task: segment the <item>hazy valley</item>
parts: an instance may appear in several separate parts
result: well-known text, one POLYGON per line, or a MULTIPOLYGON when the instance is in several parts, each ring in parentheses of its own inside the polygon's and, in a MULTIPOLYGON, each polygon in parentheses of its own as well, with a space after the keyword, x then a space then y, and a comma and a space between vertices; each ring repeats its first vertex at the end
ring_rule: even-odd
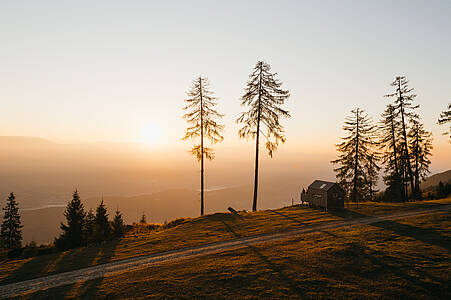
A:
MULTIPOLYGON (((118 207, 127 223, 137 222, 144 211, 149 222, 161 223, 180 217, 193 217, 199 215, 199 173, 197 163, 182 149, 167 151, 146 148, 141 145, 122 143, 85 143, 77 144, 57 143, 42 139, 25 137, 0 137, 0 206, 5 202, 8 192, 15 191, 22 213, 24 242, 35 241, 39 243, 51 242, 59 232, 59 224, 64 218, 63 212, 74 190, 78 188, 86 209, 95 209, 103 196, 111 216, 118 207)), ((266 167, 261 171, 260 205, 262 209, 283 207, 299 201, 299 192, 315 178, 334 179, 329 162, 330 157, 324 154, 285 153, 272 159, 264 158, 262 163, 266 167)), ((253 153, 249 150, 225 149, 218 149, 218 159, 208 164, 208 178, 206 187, 206 213, 226 211, 229 205, 239 210, 250 210, 251 206, 253 153)))

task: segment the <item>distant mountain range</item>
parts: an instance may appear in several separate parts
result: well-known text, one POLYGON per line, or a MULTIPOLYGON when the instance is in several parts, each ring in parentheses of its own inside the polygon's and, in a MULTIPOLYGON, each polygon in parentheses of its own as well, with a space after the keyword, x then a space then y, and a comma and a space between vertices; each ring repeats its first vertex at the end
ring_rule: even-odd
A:
POLYGON ((421 184, 421 188, 424 190, 427 190, 434 187, 438 185, 441 180, 444 183, 451 183, 451 170, 449 170, 444 172, 435 174, 429 177, 421 184))

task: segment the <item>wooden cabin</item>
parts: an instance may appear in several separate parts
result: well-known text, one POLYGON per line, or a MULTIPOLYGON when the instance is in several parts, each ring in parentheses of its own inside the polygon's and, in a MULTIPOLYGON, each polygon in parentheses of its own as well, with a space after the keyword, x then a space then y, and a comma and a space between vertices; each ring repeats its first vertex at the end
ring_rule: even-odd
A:
POLYGON ((301 193, 301 201, 306 202, 311 206, 324 208, 327 210, 337 210, 344 209, 344 203, 345 193, 343 189, 336 183, 319 180, 315 180, 308 188, 308 190, 301 193))

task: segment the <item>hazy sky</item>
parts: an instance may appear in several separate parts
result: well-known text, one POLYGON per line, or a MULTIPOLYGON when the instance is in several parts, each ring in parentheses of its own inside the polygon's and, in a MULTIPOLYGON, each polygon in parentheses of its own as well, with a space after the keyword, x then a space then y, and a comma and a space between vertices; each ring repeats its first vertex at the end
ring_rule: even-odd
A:
POLYGON ((263 59, 270 63, 292 95, 286 106, 291 111, 292 119, 285 121, 288 141, 285 149, 302 149, 306 151, 333 151, 333 146, 342 134, 341 127, 344 119, 352 108, 360 106, 377 120, 387 101, 382 96, 390 90, 390 82, 399 74, 405 75, 418 94, 417 101, 426 126, 435 135, 435 153, 451 166, 451 160, 445 157, 451 149, 435 120, 451 99, 451 1, 155 1, 0 1, 0 135, 37 136, 55 140, 151 141, 157 146, 187 146, 177 140, 184 135, 185 121, 181 119, 183 100, 193 78, 201 74, 210 78, 212 88, 220 99, 219 110, 226 114, 225 144, 220 147, 241 145, 237 136, 238 127, 234 122, 242 110, 240 100, 248 75, 258 59, 263 59))

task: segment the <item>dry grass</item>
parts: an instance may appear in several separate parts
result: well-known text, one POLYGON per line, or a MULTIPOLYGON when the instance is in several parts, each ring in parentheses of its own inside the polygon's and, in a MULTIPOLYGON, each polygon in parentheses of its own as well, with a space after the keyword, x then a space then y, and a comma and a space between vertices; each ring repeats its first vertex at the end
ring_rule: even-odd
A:
MULTIPOLYGON (((280 242, 249 246, 242 249, 154 266, 145 269, 26 295, 25 299, 56 298, 130 298, 137 299, 150 297, 161 298, 209 298, 213 299, 292 298, 344 298, 348 299, 357 298, 449 299, 451 295, 450 279, 451 245, 451 220, 448 212, 396 221, 384 221, 375 224, 303 235, 280 242)), ((238 230, 235 224, 229 221, 229 226, 234 230, 238 230)))
POLYGON ((279 231, 336 220, 364 215, 372 215, 402 210, 435 206, 447 203, 451 203, 451 199, 443 200, 416 202, 401 204, 373 203, 359 204, 358 207, 352 206, 343 214, 335 215, 321 211, 300 206, 295 206, 274 210, 261 211, 254 213, 247 213, 241 212, 237 215, 221 213, 190 219, 175 227, 163 231, 128 235, 124 239, 107 242, 101 245, 91 246, 58 253, 25 259, 13 260, 2 259, 0 270, 0 284, 15 282, 50 274, 73 270, 94 265, 122 259, 192 246, 250 235, 279 231), (233 234, 230 230, 231 225, 233 229, 233 234))

